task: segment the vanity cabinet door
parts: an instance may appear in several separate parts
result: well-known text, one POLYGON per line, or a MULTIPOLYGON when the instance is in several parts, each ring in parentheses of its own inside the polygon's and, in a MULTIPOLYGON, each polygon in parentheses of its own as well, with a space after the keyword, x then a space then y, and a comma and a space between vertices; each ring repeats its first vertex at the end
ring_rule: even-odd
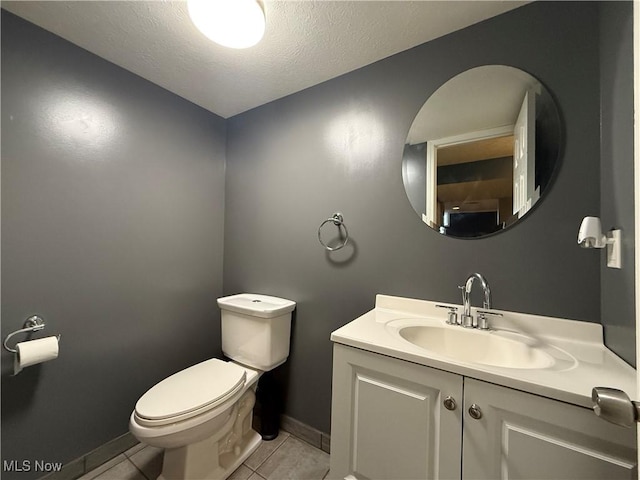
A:
POLYGON ((637 479, 637 471, 635 430, 616 426, 600 419, 589 409, 471 379, 465 378, 464 385, 463 479, 537 479, 637 479))
POLYGON ((330 479, 415 479, 460 479, 462 381, 461 376, 353 348, 334 344, 331 442, 331 462, 330 479))

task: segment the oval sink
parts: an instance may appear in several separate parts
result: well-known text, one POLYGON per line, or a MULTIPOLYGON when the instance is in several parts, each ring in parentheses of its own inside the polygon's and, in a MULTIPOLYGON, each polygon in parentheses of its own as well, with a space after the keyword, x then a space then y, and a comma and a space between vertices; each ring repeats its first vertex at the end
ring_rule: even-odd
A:
POLYGON ((555 359, 545 351, 535 346, 535 339, 516 334, 505 332, 472 330, 459 327, 422 326, 406 326, 398 330, 399 335, 408 342, 425 349, 433 353, 463 362, 518 369, 534 369, 547 368, 555 364, 555 359))

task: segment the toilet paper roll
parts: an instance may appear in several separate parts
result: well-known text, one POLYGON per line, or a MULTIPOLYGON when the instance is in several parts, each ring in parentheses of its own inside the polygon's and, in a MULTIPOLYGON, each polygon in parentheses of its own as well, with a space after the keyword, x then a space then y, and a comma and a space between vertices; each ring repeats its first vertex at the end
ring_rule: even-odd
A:
POLYGON ((58 337, 51 336, 35 340, 21 342, 16 345, 16 353, 14 359, 14 375, 17 375, 23 368, 54 359, 58 357, 59 345, 58 337))

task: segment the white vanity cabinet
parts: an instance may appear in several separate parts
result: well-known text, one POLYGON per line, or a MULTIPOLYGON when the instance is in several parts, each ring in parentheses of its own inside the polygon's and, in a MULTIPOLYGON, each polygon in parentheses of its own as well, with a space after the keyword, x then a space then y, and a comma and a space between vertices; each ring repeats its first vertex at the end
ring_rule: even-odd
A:
POLYGON ((608 479, 637 479, 635 439, 635 429, 619 427, 600 419, 589 409, 465 377, 464 382, 464 400, 462 474, 462 479, 608 479), (479 419, 473 419, 469 411, 473 404, 481 415, 479 419))
POLYGON ((436 369, 339 344, 334 344, 332 418, 331 479, 474 479, 637 479, 635 430, 615 426, 596 417, 591 410, 436 369))
POLYGON ((373 353, 336 344, 334 348, 330 473, 331 478, 365 479, 378 480, 461 478, 461 410, 463 380, 461 376, 373 353), (457 403, 454 410, 444 409, 443 402, 447 396, 457 403))

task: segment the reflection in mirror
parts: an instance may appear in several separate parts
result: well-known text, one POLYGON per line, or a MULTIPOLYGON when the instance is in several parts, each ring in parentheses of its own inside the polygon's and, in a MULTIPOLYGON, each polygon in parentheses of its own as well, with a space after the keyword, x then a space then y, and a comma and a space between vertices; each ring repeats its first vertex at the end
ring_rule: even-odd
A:
POLYGON ((560 149, 560 120, 558 111, 550 94, 538 80, 523 71, 507 66, 492 65, 479 67, 464 72, 449 80, 430 97, 418 113, 410 129, 404 149, 402 168, 403 182, 411 205, 426 224, 443 234, 463 238, 483 236, 504 230, 528 213, 546 191, 555 169, 560 149))

